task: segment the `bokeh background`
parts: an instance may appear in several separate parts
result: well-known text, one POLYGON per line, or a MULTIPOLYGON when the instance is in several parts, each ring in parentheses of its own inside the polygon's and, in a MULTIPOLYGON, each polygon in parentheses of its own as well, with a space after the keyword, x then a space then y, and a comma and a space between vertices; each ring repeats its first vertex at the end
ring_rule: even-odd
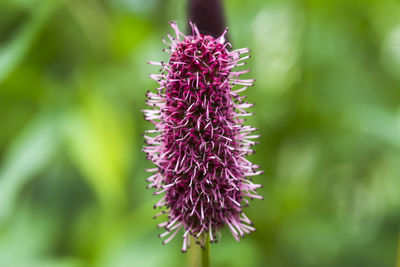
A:
MULTIPOLYGON (((0 0, 0 267, 73 267, 188 266, 197 250, 184 254, 180 252, 181 241, 179 237, 162 247, 152 207, 157 200, 145 187, 147 175, 144 169, 152 166, 141 151, 143 140, 141 134, 152 126, 144 120, 140 110, 144 108, 145 92, 157 86, 147 75, 158 70, 145 63, 150 60, 165 60, 161 38, 172 31, 167 22, 175 19, 184 28, 186 15, 185 0, 0 0)), ((224 230, 221 242, 210 247, 213 266, 330 267, 373 267, 396 266, 398 235, 400 220, 400 2, 393 0, 292 0, 226 0, 225 5, 231 43, 237 48, 250 46, 253 56, 247 63, 253 71, 247 76, 257 78, 256 85, 247 91, 249 101, 257 103, 248 124, 259 128, 260 142, 251 158, 266 172, 255 181, 265 185, 260 191, 266 200, 253 202, 246 211, 258 230, 238 243, 224 230)))

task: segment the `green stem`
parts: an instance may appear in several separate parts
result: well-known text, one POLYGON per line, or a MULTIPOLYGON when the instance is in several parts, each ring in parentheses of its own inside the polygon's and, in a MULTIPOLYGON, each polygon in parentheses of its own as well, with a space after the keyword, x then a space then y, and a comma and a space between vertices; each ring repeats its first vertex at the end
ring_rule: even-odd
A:
POLYGON ((201 249, 202 253, 201 252, 202 267, 210 267, 210 258, 209 239, 207 234, 207 236, 204 248, 201 249))
POLYGON ((397 256, 397 262, 396 266, 399 267, 400 267, 400 230, 398 236, 398 241, 397 256))

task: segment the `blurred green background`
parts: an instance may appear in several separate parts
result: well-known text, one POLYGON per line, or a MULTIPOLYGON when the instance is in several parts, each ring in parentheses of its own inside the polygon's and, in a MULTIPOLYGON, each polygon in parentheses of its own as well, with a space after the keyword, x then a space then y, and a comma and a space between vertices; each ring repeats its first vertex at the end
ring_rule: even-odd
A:
MULTIPOLYGON (((65 267, 186 266, 195 250, 185 254, 180 252, 182 239, 178 237, 162 247, 152 206, 158 199, 145 189, 147 174, 144 169, 152 166, 141 151, 144 130, 153 127, 142 118, 146 91, 157 86, 147 76, 158 69, 145 63, 150 60, 165 60, 161 38, 172 31, 167 22, 176 19, 185 28, 185 0, 0 0, 0 267, 65 267)), ((224 229, 221 242, 210 247, 213 266, 330 267, 342 266, 367 267, 396 266, 398 234, 400 215, 400 1, 388 0, 283 1, 263 0, 226 0, 225 5, 231 40, 235 48, 251 47, 253 56, 249 62, 252 72, 246 76, 257 78, 256 86, 246 92, 256 114, 247 123, 259 128, 260 142, 251 158, 266 172, 255 180, 265 186, 260 192, 266 200, 253 202, 246 211, 258 230, 238 243, 224 229)))

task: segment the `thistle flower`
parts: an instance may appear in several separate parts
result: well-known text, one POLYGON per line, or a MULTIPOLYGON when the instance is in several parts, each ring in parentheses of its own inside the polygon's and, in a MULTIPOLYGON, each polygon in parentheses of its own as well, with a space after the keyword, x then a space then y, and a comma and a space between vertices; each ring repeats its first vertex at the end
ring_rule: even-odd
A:
POLYGON ((154 109, 144 110, 146 119, 155 125, 155 130, 146 131, 145 139, 148 145, 143 148, 149 158, 157 167, 147 171, 156 172, 148 178, 149 188, 156 188, 155 195, 164 194, 154 208, 165 207, 166 209, 157 215, 168 214, 168 221, 159 224, 158 227, 165 227, 166 231, 159 236, 167 237, 163 244, 167 243, 183 229, 183 244, 182 251, 186 251, 189 246, 191 234, 203 247, 208 235, 211 242, 217 242, 220 238, 219 230, 227 225, 236 240, 254 230, 252 223, 242 211, 243 207, 249 203, 248 199, 261 198, 255 191, 262 186, 251 182, 251 177, 261 173, 256 165, 248 161, 245 156, 254 152, 249 148, 256 143, 252 140, 259 136, 250 134, 257 129, 243 125, 244 117, 253 115, 245 110, 253 105, 244 101, 245 96, 239 96, 240 92, 253 85, 254 79, 239 79, 240 75, 249 71, 233 71, 233 68, 243 65, 248 56, 241 56, 250 50, 246 48, 229 51, 230 45, 225 40, 226 29, 219 38, 201 34, 195 25, 191 23, 192 35, 186 35, 180 32, 175 22, 170 22, 177 37, 169 36, 169 42, 163 40, 169 47, 166 51, 170 56, 169 62, 148 62, 161 67, 161 73, 149 75, 161 85, 155 92, 147 92, 147 104, 154 109), (242 88, 231 91, 236 84, 242 88))

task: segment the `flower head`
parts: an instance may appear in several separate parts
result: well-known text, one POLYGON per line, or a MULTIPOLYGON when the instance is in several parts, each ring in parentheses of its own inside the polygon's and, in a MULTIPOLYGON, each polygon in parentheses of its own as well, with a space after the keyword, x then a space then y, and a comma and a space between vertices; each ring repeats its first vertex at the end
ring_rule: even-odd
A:
POLYGON ((193 35, 185 35, 178 30, 177 24, 171 21, 171 25, 177 37, 168 36, 170 42, 164 41, 169 47, 170 60, 166 63, 149 62, 161 66, 161 73, 150 76, 160 84, 156 92, 147 92, 147 104, 154 108, 144 111, 146 119, 155 124, 155 130, 147 131, 145 151, 148 157, 157 167, 149 170, 155 173, 148 178, 149 186, 157 189, 154 194, 163 196, 154 208, 167 207, 161 214, 168 214, 168 221, 159 224, 159 228, 164 226, 167 231, 159 236, 168 238, 162 243, 167 243, 183 229, 183 246, 182 251, 186 251, 189 244, 189 235, 194 236, 203 246, 208 234, 211 242, 219 241, 219 230, 227 224, 235 240, 255 230, 251 222, 242 211, 243 206, 248 204, 248 199, 256 198, 263 199, 255 191, 262 186, 251 182, 251 177, 261 173, 256 165, 248 161, 245 156, 252 153, 251 146, 256 143, 252 140, 259 136, 250 134, 257 129, 243 125, 244 117, 252 115, 245 110, 253 105, 243 101, 245 97, 238 94, 253 85, 254 79, 239 79, 240 75, 249 71, 232 71, 235 67, 243 65, 248 56, 240 57, 250 50, 246 48, 229 51, 230 45, 224 38, 226 31, 218 38, 207 35, 200 34, 196 26, 192 24, 193 35), (239 89, 231 90, 236 85, 240 85, 239 89))

